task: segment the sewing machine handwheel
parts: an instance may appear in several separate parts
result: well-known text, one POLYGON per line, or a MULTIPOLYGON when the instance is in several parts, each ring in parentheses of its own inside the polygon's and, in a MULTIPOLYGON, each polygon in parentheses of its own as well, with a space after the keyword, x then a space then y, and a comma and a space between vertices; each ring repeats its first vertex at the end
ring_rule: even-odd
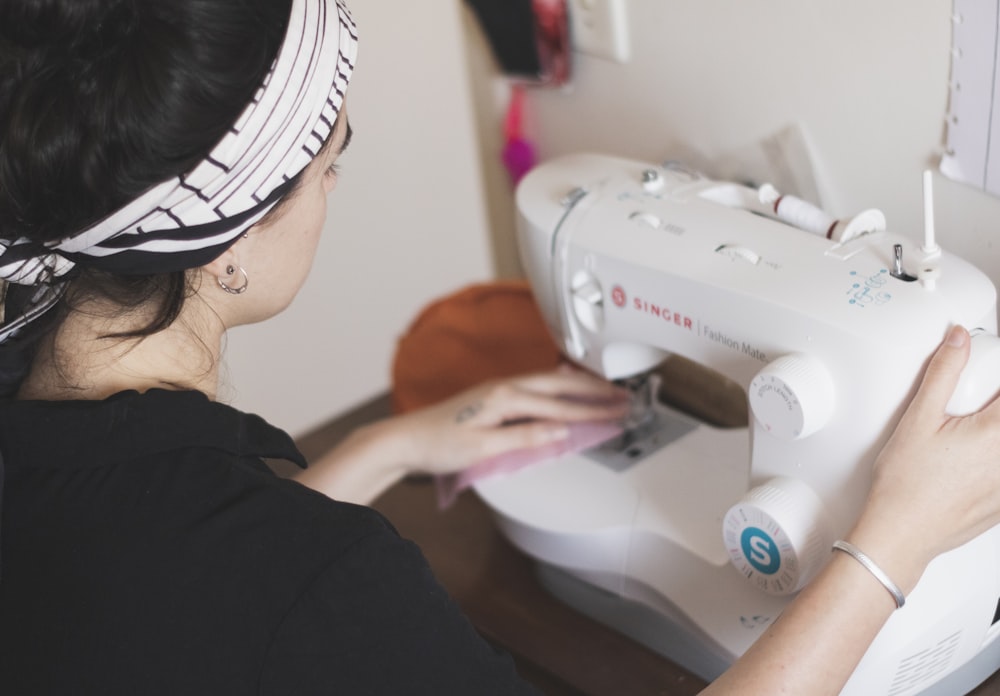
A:
POLYGON ((953 394, 946 407, 946 413, 955 416, 963 416, 980 410, 995 398, 1000 390, 1000 338, 981 329, 976 329, 971 332, 972 336, 969 359, 961 375, 953 394))
POLYGON ((813 356, 798 353, 783 356, 765 366, 751 381, 749 389, 749 402, 754 415, 764 431, 786 440, 801 439, 821 429, 832 415, 835 393, 833 381, 822 362, 813 356))
POLYGON ((744 577, 764 592, 777 595, 791 594, 802 588, 820 568, 829 546, 822 502, 810 486, 796 479, 779 477, 751 490, 725 514, 723 525, 723 537, 731 562, 744 577))

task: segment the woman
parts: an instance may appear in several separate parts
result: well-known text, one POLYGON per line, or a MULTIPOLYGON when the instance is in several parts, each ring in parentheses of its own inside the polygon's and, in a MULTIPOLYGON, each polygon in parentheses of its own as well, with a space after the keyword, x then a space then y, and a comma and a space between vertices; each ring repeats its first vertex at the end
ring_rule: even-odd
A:
MULTIPOLYGON (((343 98, 355 56, 355 29, 345 9, 331 0, 188 0, 157 2, 56 0, 4 3, 0 103, 1 217, 5 242, 0 271, 8 281, 2 351, 10 398, 0 408, 0 447, 6 468, 0 562, 0 693, 298 693, 426 690, 437 693, 487 692, 518 683, 510 662, 479 639, 434 581, 420 554, 372 510, 340 502, 271 475, 260 459, 279 456, 304 463, 287 436, 259 420, 214 402, 223 335, 228 328, 272 316, 287 305, 306 278, 349 129, 343 98)), ((366 501, 408 471, 448 471, 495 452, 560 438, 568 420, 621 417, 625 405, 613 387, 579 373, 562 371, 488 386, 437 409, 366 429, 303 473, 303 481, 343 501, 366 501), (554 398, 558 393, 605 399, 605 406, 554 398), (501 428, 514 417, 536 422, 501 428)))
MULTIPOLYGON (((256 418, 214 402, 225 330, 279 313, 299 290, 314 253, 338 158, 351 139, 344 99, 356 52, 356 30, 344 6, 333 0, 17 0, 0 5, 0 276, 7 280, 0 357, 9 398, 0 403, 0 450, 5 468, 0 556, 0 693, 517 693, 531 690, 518 680, 510 662, 482 641, 433 579, 418 550, 363 504, 409 471, 450 472, 497 453, 565 438, 568 422, 623 417, 627 407, 618 389, 577 371, 563 370, 485 385, 433 408, 366 427, 290 482, 273 477, 261 458, 284 457, 304 465, 288 436, 256 418)), ((870 552, 907 591, 932 557, 1000 519, 991 459, 993 415, 945 422, 942 406, 968 353, 968 335, 957 329, 931 364, 926 383, 881 461, 871 504, 850 539, 870 552), (918 524, 930 503, 950 525, 926 530, 920 549, 899 546, 897 520, 918 524), (959 446, 962 485, 943 498, 935 460, 959 446)), ((838 557, 753 654, 713 688, 778 693, 766 680, 776 665, 792 676, 781 687, 809 694, 816 655, 793 648, 803 638, 814 640, 815 615, 832 600, 856 621, 824 686, 843 680, 889 611, 883 587, 845 556, 838 557)))

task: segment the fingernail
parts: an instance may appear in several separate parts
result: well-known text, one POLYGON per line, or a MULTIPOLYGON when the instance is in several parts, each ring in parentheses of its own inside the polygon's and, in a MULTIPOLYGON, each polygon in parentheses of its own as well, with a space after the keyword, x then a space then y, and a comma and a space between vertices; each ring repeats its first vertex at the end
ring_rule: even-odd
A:
POLYGON ((960 347, 964 345, 967 339, 967 332, 960 326, 956 325, 951 328, 947 336, 946 341, 947 345, 954 347, 960 347))
POLYGON ((565 425, 561 425, 557 426, 554 426, 549 429, 546 434, 548 441, 552 442, 564 440, 569 437, 569 428, 565 425))

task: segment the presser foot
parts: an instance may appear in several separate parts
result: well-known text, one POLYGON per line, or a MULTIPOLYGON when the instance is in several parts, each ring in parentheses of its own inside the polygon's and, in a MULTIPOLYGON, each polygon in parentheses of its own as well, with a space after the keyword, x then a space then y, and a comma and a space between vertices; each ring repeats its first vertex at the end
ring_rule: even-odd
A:
POLYGON ((619 435, 584 453, 584 456, 616 472, 621 472, 640 462, 657 451, 696 429, 698 424, 652 406, 639 423, 627 428, 619 435))

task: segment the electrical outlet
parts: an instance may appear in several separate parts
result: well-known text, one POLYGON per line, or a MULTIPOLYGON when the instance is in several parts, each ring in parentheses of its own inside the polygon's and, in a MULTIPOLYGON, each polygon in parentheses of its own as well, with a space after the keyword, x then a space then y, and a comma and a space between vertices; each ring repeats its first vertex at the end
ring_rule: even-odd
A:
POLYGON ((626 12, 626 0, 568 0, 571 41, 574 49, 586 54, 622 63, 628 62, 630 57, 629 42, 626 12))

